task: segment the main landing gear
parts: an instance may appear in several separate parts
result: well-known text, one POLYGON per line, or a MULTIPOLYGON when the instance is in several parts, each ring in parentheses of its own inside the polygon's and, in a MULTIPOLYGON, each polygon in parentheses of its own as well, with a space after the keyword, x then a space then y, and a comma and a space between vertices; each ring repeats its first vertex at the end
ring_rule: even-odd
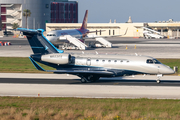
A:
POLYGON ((81 76, 81 82, 83 83, 90 82, 94 82, 98 81, 100 77, 98 76, 88 75, 90 76, 81 76))
POLYGON ((158 84, 161 82, 160 79, 163 75, 161 74, 157 74, 157 81, 156 79, 157 83, 158 84))

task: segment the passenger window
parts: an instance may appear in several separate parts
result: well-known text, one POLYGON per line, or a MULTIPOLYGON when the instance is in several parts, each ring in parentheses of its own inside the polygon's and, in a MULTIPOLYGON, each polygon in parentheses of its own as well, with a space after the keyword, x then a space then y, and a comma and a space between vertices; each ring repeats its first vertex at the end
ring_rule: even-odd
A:
POLYGON ((99 62, 98 58, 96 61, 97 62, 99 62))
POLYGON ((117 60, 114 60, 114 62, 117 62, 117 60))
POLYGON ((102 62, 105 62, 105 60, 102 60, 102 62))
POLYGON ((111 62, 111 60, 108 60, 108 62, 111 62))
POLYGON ((147 62, 145 63, 152 64, 153 64, 153 61, 151 59, 147 59, 147 62))
POLYGON ((123 60, 120 61, 123 62, 123 60))

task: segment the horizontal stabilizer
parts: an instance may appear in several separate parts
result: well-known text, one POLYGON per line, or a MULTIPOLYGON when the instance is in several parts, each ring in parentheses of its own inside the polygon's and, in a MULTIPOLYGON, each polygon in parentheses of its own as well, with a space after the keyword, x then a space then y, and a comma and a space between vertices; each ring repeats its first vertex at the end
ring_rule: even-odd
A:
POLYGON ((29 58, 33 64, 36 68, 36 69, 41 71, 45 71, 42 67, 35 62, 30 56, 29 58))
POLYGON ((29 33, 33 34, 37 34, 38 32, 38 30, 32 29, 20 28, 15 29, 18 31, 29 33))

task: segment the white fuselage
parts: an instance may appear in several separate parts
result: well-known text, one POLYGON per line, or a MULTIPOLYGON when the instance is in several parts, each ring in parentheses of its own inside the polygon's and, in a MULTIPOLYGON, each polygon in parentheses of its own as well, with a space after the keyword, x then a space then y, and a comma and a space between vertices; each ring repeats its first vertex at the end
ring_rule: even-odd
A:
POLYGON ((157 60, 151 57, 145 56, 137 56, 119 55, 107 55, 109 56, 103 55, 79 55, 75 57, 75 63, 72 64, 83 66, 100 67, 110 69, 118 69, 123 70, 134 71, 142 73, 153 74, 173 74, 174 72, 171 68, 163 64, 156 62, 157 60), (152 60, 153 61, 152 63, 148 63, 148 60, 152 60))
POLYGON ((64 39, 61 39, 59 38, 65 35, 69 35, 78 39, 81 39, 82 37, 82 33, 79 31, 75 29, 70 29, 68 30, 57 30, 49 32, 46 37, 50 42, 54 44, 59 41, 61 42, 65 42, 68 40, 64 39))

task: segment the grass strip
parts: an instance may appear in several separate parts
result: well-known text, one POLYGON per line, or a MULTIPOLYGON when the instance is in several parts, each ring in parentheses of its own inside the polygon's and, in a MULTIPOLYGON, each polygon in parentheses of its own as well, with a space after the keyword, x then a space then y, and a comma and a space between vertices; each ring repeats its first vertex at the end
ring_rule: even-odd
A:
MULTIPOLYGON (((29 59, 30 58, 26 58, 12 57, 0 57, 0 72, 11 73, 44 73, 46 72, 42 72, 37 70, 36 69, 33 65, 29 59)), ((176 67, 180 68, 180 59, 158 59, 160 62, 166 65, 171 67, 172 69, 174 66, 178 66, 176 67)), ((44 69, 48 70, 52 70, 53 68, 47 66, 39 63, 44 69)), ((177 75, 180 72, 179 68, 177 75)))
MULTIPOLYGON (((46 72, 39 71, 36 69, 29 59, 30 58, 22 57, 23 58, 15 57, 0 57, 0 72, 7 73, 44 73, 46 72)), ((37 63, 45 69, 48 70, 52 70, 53 68, 47 66, 40 63, 37 63)))
POLYGON ((171 119, 180 119, 180 100, 174 100, 140 99, 91 99, 69 98, 34 98, 12 97, 0 97, 0 117, 2 120, 11 119, 24 119, 39 120, 43 119, 60 120, 68 120, 66 119, 73 120, 133 120, 131 119, 140 120, 147 120, 164 119, 162 120, 171 119))

